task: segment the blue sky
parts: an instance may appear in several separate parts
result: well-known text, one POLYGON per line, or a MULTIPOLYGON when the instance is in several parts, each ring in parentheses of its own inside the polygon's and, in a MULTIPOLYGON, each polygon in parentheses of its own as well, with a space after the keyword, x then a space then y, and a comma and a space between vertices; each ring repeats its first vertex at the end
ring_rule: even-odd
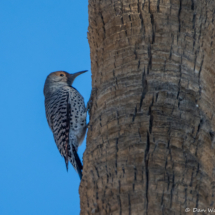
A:
MULTIPOLYGON (((64 161, 57 149, 51 131, 48 126, 45 115, 43 89, 44 83, 47 75, 51 72, 59 70, 63 70, 71 73, 87 69, 89 72, 80 76, 75 80, 74 85, 84 97, 86 104, 89 98, 91 89, 90 52, 87 38, 88 16, 88 1, 62 0, 1 0, 0 3, 0 72, 1 76, 0 81, 1 102, 0 109, 0 142, 1 146, 0 155, 0 214, 3 215, 50 215, 55 215, 80 214, 80 201, 78 192, 80 180, 78 175, 70 164, 69 169, 67 173, 64 161)), ((78 152, 81 158, 81 160, 86 146, 85 140, 78 152)))

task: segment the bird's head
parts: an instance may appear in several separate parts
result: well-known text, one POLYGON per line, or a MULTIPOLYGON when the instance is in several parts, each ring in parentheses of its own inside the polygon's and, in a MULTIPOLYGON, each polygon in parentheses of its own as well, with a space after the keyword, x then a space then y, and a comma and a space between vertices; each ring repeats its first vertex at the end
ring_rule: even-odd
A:
POLYGON ((71 86, 75 78, 81 74, 82 74, 88 71, 86 70, 84 71, 82 71, 70 74, 64 71, 58 71, 50 73, 47 77, 45 82, 44 89, 44 95, 50 91, 51 91, 60 87, 68 85, 71 86))

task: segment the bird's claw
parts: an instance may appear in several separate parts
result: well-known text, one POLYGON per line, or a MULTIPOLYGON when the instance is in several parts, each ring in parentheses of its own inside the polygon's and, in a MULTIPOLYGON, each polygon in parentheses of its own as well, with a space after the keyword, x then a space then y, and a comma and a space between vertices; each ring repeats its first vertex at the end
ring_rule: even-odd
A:
POLYGON ((97 88, 92 88, 90 98, 87 104, 86 110, 89 111, 91 110, 93 102, 93 99, 96 92, 97 94, 97 88))

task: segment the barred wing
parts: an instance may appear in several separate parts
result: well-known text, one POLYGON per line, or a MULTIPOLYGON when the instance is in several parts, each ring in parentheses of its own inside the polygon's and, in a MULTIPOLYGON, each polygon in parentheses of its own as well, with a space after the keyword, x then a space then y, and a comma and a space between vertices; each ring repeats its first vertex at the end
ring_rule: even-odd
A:
POLYGON ((48 97, 48 99, 45 99, 45 103, 46 115, 48 123, 53 133, 56 144, 62 156, 64 157, 66 164, 67 170, 68 168, 68 157, 70 157, 69 135, 70 127, 70 122, 71 106, 69 100, 69 93, 66 89, 61 89, 55 93, 51 96, 48 97))

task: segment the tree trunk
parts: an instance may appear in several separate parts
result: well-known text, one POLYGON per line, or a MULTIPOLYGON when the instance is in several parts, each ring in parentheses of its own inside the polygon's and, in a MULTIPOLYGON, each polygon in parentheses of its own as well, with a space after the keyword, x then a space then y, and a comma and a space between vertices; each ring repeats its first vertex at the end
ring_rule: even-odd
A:
POLYGON ((215 156, 215 146, 214 95, 215 69, 214 38, 215 0, 89 0, 89 29, 88 37, 91 51, 92 81, 92 87, 97 88, 93 98, 90 120, 90 126, 87 137, 87 145, 83 160, 84 165, 83 176, 80 187, 81 207, 81 215, 90 214, 134 215, 145 214, 149 215, 162 214, 166 215, 193 214, 193 208, 204 209, 215 207, 215 156), (190 208, 191 212, 185 213, 185 208, 190 208))

